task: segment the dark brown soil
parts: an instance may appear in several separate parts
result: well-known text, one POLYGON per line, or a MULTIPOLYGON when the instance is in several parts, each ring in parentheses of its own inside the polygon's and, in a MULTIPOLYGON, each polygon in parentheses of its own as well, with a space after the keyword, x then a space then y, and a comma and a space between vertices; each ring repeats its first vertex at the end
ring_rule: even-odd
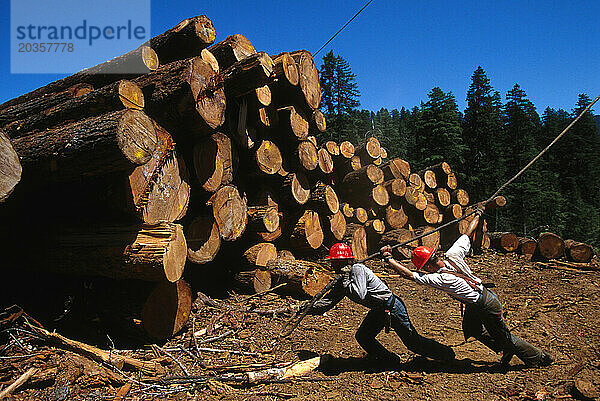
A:
MULTIPOLYGON (((311 373, 305 378, 320 380, 243 386, 215 381, 152 388, 134 383, 125 398, 115 398, 115 393, 128 382, 117 373, 72 352, 53 348, 22 334, 20 346, 11 337, 3 338, 10 347, 0 353, 3 357, 43 353, 30 358, 0 359, 0 384, 10 384, 32 365, 47 373, 48 379, 34 378, 15 393, 13 398, 44 400, 157 399, 237 400, 248 399, 336 399, 498 400, 534 400, 584 398, 571 389, 575 381, 591 386, 591 395, 600 389, 600 311, 599 272, 583 272, 546 268, 511 255, 486 254, 469 259, 472 269, 485 281, 494 282, 505 312, 507 323, 515 334, 553 354, 557 360, 552 366, 541 368, 526 368, 515 356, 509 369, 502 369, 498 363, 500 356, 473 340, 465 342, 462 334, 459 303, 439 292, 398 278, 385 279, 393 291, 405 301, 413 324, 421 334, 453 346, 459 362, 448 365, 417 357, 405 348, 395 333, 381 333, 378 338, 386 347, 400 356, 402 363, 393 367, 368 361, 353 337, 367 310, 346 299, 324 316, 308 316, 290 337, 280 339, 277 334, 290 315, 263 316, 239 310, 245 308, 275 309, 296 304, 300 301, 269 294, 249 299, 246 295, 233 295, 217 301, 235 309, 225 310, 199 304, 186 329, 163 346, 192 375, 214 375, 223 374, 214 367, 234 364, 291 362, 317 355, 330 356, 317 371, 311 373), (204 328, 207 332, 197 336, 198 342, 233 330, 233 333, 217 341, 199 345, 218 349, 256 353, 252 356, 202 351, 198 356, 191 339, 192 324, 197 332, 204 328), (185 347, 210 369, 205 370, 188 354, 172 347, 185 347)), ((168 372, 162 377, 183 375, 182 368, 155 347, 154 354, 163 358, 168 372)), ((155 357, 141 336, 143 343, 127 354, 143 359, 155 357)), ((113 333, 111 337, 117 350, 125 344, 113 333)), ((134 372, 128 372, 129 377, 149 383, 146 378, 134 372)), ((93 342, 91 337, 78 337, 72 329, 69 334, 72 338, 93 342)), ((377 262, 371 266, 375 272, 383 272, 382 266, 377 262)), ((95 343, 106 348, 105 339, 95 343)))

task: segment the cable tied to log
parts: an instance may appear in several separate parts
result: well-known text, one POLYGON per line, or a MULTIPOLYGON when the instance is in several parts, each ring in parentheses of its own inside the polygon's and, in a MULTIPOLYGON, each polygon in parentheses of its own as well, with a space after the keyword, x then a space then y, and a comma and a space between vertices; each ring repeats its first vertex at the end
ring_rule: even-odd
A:
MULTIPOLYGON (((512 183, 519 177, 557 142, 561 138, 565 135, 582 116, 600 99, 600 94, 581 111, 577 117, 547 146, 515 175, 498 188, 496 192, 485 201, 477 203, 485 206, 496 198, 506 187, 512 183)), ((342 279, 343 275, 339 274, 318 293, 309 302, 298 314, 288 321, 282 329, 280 336, 284 337, 289 336, 313 307, 316 302, 320 299, 342 279)), ((391 247, 393 249, 403 246, 439 231, 451 225, 461 221, 476 213, 477 209, 474 210, 461 216, 461 217, 448 222, 430 231, 428 231, 406 241, 396 244, 391 247)), ((380 251, 356 262, 362 263, 380 255, 380 251)))

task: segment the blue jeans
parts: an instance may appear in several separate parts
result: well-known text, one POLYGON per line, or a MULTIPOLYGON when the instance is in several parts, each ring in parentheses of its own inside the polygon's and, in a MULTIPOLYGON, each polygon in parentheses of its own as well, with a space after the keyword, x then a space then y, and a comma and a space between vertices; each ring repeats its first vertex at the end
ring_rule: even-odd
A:
MULTIPOLYGON (((408 349, 417 354, 439 360, 453 360, 455 357, 454 351, 449 347, 439 343, 434 340, 423 337, 416 330, 411 323, 404 303, 399 297, 392 295, 388 301, 386 308, 390 311, 391 319, 391 326, 408 349)), ((371 309, 366 316, 356 333, 355 337, 361 347, 370 355, 381 358, 388 358, 396 355, 390 352, 380 343, 375 338, 385 325, 386 316, 385 309, 371 309)))

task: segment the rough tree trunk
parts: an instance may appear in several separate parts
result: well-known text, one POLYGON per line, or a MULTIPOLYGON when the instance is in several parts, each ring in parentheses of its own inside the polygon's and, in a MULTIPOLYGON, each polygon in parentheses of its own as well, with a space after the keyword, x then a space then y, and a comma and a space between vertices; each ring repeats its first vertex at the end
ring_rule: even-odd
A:
POLYGON ((21 179, 22 168, 18 156, 13 147, 10 140, 0 130, 0 203, 5 201, 12 192, 21 179))

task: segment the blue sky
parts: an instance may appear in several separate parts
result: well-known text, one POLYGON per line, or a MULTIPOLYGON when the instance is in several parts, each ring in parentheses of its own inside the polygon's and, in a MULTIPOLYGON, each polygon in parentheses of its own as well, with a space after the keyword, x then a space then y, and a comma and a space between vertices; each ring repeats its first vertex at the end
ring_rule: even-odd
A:
MULTIPOLYGON (((600 23, 600 1, 431 1, 411 2, 375 0, 347 28, 316 57, 317 66, 321 64, 321 57, 331 49, 345 58, 358 78, 361 107, 368 109, 412 107, 427 99, 427 93, 435 86, 454 93, 462 111, 465 106, 465 98, 472 73, 479 64, 485 69, 492 84, 503 96, 516 82, 523 88, 541 113, 546 106, 571 110, 579 93, 586 93, 592 98, 600 94, 600 23)), ((153 36, 169 28, 187 17, 204 13, 212 20, 217 31, 217 42, 230 34, 241 33, 248 37, 257 49, 273 54, 304 48, 314 52, 367 1, 335 0, 306 2, 283 0, 242 1, 216 0, 194 2, 173 0, 169 1, 152 1, 151 28, 153 36)), ((3 78, 0 88, 0 103, 63 76, 47 74, 10 74, 9 43, 9 0, 0 0, 0 50, 5 57, 0 57, 0 73, 3 78)))

